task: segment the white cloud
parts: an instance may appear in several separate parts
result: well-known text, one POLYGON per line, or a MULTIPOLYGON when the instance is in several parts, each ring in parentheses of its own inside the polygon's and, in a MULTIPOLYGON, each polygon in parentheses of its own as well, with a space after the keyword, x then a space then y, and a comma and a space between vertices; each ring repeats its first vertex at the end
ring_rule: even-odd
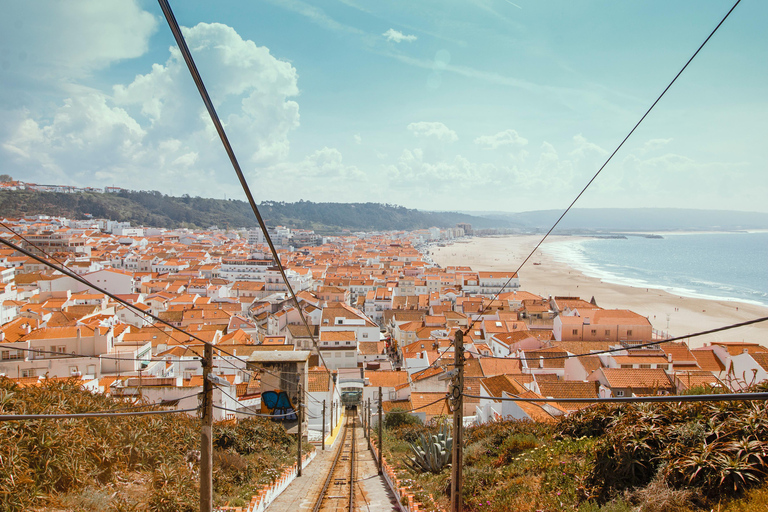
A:
POLYGON ((496 134, 477 137, 474 142, 485 149, 495 149, 504 146, 516 146, 521 147, 528 144, 528 140, 522 137, 513 129, 509 129, 496 134))
POLYGON ((456 132, 448 128, 445 124, 438 122, 415 122, 408 125, 407 129, 413 133, 417 137, 435 138, 436 139, 443 142, 454 142, 458 140, 456 132))
POLYGON ((417 36, 413 35, 406 35, 401 32, 391 28, 384 33, 382 35, 389 41, 397 43, 406 42, 412 42, 417 40, 417 36))
POLYGON ((3 148, 16 155, 21 160, 39 164, 49 170, 67 172, 112 165, 117 160, 130 160, 142 152, 142 141, 147 134, 134 119, 123 109, 108 105, 107 99, 104 95, 94 93, 74 98, 69 98, 57 109, 49 123, 41 124, 30 118, 23 120, 9 139, 3 143, 3 148))
POLYGON ((354 134, 353 137, 355 143, 359 145, 362 144, 362 139, 360 135, 358 134, 354 134))
MULTIPOLYGON (((580 134, 573 137, 573 141, 576 147, 568 154, 573 158, 578 160, 585 159, 603 159, 609 155, 609 152, 596 144, 590 142, 580 134)), ((597 172, 597 168, 593 170, 597 172)))
POLYGON ((36 81, 51 79, 72 80, 88 74, 94 70, 103 68, 116 61, 138 57, 147 51, 150 37, 157 29, 158 21, 152 14, 141 9, 137 0, 79 0, 75 2, 63 2, 59 0, 36 0, 4 3, 3 14, 0 18, 0 31, 3 35, 2 67, 6 73, 30 77, 36 81))
MULTIPOLYGON (((14 164, 9 171, 32 181, 69 183, 95 186, 113 184, 132 188, 158 189, 175 194, 187 193, 211 196, 226 190, 236 181, 229 162, 177 48, 173 47, 166 63, 153 65, 146 74, 137 75, 131 83, 114 85, 112 96, 81 87, 70 87, 70 95, 53 110, 16 113, 13 124, 2 142, 2 147, 14 164)), ((230 27, 220 24, 200 24, 183 31, 243 168, 266 167, 285 161, 290 153, 289 134, 299 123, 298 104, 289 98, 298 94, 296 69, 288 63, 277 59, 265 48, 243 39, 230 27)))
POLYGON ((674 139, 670 138, 658 138, 656 139, 651 139, 647 141, 640 147, 634 150, 634 153, 641 155, 658 150, 668 145, 674 139))

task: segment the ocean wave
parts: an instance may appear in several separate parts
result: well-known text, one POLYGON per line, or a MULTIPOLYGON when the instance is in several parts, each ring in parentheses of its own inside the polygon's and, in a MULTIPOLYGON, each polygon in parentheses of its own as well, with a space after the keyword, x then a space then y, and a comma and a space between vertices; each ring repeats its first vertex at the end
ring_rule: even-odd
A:
MULTIPOLYGON (((659 253, 658 248, 646 249, 646 254, 640 254, 645 249, 641 241, 629 246, 626 241, 604 240, 572 240, 553 242, 543 246, 543 250, 557 261, 565 264, 586 275, 611 284, 659 290, 683 297, 732 302, 740 302, 768 307, 768 292, 753 289, 754 283, 768 284, 768 275, 763 268, 757 268, 752 265, 737 266, 726 254, 718 259, 719 251, 728 244, 711 244, 711 234, 702 234, 698 237, 686 233, 686 237, 676 237, 675 245, 670 247, 668 252, 659 253), (710 279, 714 275, 733 278, 735 282, 726 282, 710 279), (758 275, 739 276, 733 273, 738 271, 758 273, 758 275), (640 264, 624 263, 621 258, 638 260, 640 264), (702 253, 701 244, 704 240, 707 245, 706 255, 702 253)), ((760 246, 756 245, 758 254, 746 254, 749 257, 761 256, 760 246)))

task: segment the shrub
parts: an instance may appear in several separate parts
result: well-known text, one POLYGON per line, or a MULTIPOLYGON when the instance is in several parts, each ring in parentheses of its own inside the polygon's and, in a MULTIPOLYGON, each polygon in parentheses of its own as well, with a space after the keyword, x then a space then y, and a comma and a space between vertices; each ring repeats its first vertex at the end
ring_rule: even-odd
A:
POLYGON ((405 425, 421 425, 423 424, 420 418, 401 409, 394 409, 387 413, 384 419, 384 427, 388 429, 393 429, 405 425))

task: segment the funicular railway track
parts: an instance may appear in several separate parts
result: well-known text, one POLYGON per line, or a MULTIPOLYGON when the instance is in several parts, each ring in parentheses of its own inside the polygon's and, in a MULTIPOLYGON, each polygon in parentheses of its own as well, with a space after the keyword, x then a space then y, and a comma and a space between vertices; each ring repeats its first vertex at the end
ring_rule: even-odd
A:
POLYGON ((355 511, 356 444, 355 434, 356 426, 356 414, 348 414, 338 449, 321 491, 313 508, 312 512, 349 511, 355 511))

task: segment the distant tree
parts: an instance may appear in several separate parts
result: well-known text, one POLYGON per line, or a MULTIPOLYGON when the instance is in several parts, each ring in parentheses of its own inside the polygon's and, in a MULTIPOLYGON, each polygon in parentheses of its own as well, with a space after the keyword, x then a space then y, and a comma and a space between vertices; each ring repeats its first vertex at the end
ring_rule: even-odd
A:
POLYGON ((12 177, 10 175, 4 174, 0 174, 0 182, 5 183, 14 181, 12 177))

